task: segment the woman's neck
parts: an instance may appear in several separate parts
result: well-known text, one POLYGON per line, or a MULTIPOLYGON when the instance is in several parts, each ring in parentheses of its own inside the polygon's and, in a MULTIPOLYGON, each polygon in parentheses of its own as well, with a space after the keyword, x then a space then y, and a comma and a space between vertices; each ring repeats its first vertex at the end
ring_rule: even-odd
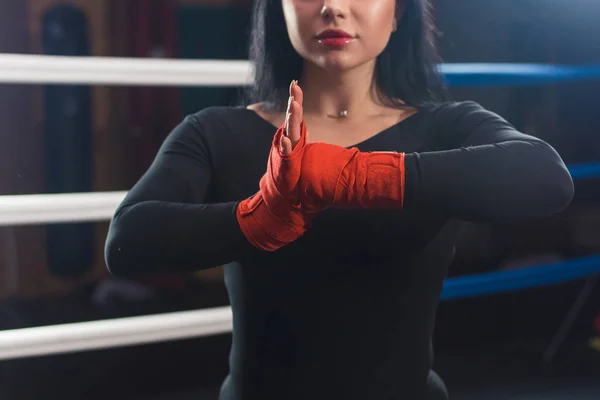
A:
POLYGON ((367 65, 344 72, 329 72, 311 65, 305 65, 304 73, 299 82, 304 94, 304 114, 319 117, 324 117, 346 119, 351 119, 372 114, 382 107, 376 104, 374 99, 373 70, 372 66, 367 65))

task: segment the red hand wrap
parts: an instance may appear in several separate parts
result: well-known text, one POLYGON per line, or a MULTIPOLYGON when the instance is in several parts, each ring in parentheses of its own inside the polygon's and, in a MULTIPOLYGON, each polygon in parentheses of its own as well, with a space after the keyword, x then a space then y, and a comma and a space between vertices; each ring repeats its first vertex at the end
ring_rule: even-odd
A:
POLYGON ((306 209, 317 211, 327 206, 367 208, 386 208, 397 209, 402 208, 404 196, 404 153, 384 152, 364 153, 355 148, 349 149, 324 143, 309 143, 305 148, 303 158, 300 186, 301 200, 306 209))
POLYGON ((281 137, 286 133, 283 126, 277 131, 273 140, 266 171, 259 183, 259 191, 253 196, 239 203, 236 214, 241 230, 250 243, 261 250, 274 251, 294 241, 306 232, 307 217, 302 211, 298 198, 298 185, 301 169, 301 162, 306 143, 306 129, 302 123, 302 131, 301 138, 290 154, 282 154, 280 150, 281 137))

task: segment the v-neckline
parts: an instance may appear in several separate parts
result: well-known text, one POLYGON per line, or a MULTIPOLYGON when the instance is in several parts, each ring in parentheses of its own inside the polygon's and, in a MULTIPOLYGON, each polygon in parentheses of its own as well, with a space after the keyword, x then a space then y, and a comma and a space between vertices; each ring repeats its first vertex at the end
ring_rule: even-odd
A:
MULTIPOLYGON (((384 137, 391 132, 396 131, 416 118, 417 115, 420 115, 423 111, 423 107, 421 109, 405 118, 397 122, 367 138, 361 141, 354 144, 347 146, 343 146, 348 149, 351 148, 360 148, 366 146, 371 142, 379 139, 380 140, 382 136, 384 137)), ((271 129, 280 129, 254 111, 245 107, 241 106, 240 109, 253 115, 252 116, 260 121, 271 129)))

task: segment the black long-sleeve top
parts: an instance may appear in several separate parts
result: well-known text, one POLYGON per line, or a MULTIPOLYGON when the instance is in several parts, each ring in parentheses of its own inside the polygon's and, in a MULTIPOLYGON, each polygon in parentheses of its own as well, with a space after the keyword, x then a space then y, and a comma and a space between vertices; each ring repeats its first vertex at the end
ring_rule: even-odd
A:
POLYGON ((448 267, 452 259, 460 221, 487 221, 550 216, 563 210, 573 198, 573 182, 559 155, 545 142, 518 132, 504 119, 472 102, 454 102, 423 107, 418 113, 356 145, 362 151, 396 151, 405 153, 405 208, 401 210, 327 210, 319 214, 305 236, 278 251, 266 253, 252 247, 242 234, 234 214, 237 202, 255 193, 266 166, 275 127, 246 108, 209 108, 186 118, 166 139, 151 167, 125 198, 113 217, 106 247, 107 266, 114 275, 124 276, 196 270, 225 265, 225 279, 233 312, 234 325, 229 374, 222 388, 222 400, 277 399, 335 399, 356 400, 420 399, 427 398, 427 377, 432 364, 431 340, 438 299, 448 267))

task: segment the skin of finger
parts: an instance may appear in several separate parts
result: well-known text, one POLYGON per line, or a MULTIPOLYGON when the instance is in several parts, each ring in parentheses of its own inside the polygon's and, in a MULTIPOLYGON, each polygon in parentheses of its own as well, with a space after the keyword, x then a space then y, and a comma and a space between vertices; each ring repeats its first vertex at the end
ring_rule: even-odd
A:
POLYGON ((293 122, 295 124, 294 120, 292 117, 293 113, 293 109, 294 103, 291 96, 291 92, 293 91, 293 83, 290 88, 290 97, 288 101, 288 105, 286 109, 285 120, 285 136, 280 138, 280 146, 282 154, 289 154, 292 150, 297 140, 290 140, 289 137, 294 137, 293 128, 291 128, 293 122))
POLYGON ((292 96, 294 96, 294 100, 300 104, 302 107, 303 101, 303 92, 301 88, 298 84, 294 85, 293 86, 291 92, 292 96))
POLYGON ((289 137, 290 131, 289 127, 290 125, 289 123, 292 110, 293 101, 293 97, 290 95, 286 109, 285 116, 285 135, 289 137))
MULTIPOLYGON (((286 136, 289 136, 289 130, 287 124, 290 117, 290 113, 294 114, 298 114, 299 112, 297 107, 294 107, 294 102, 298 104, 302 107, 303 97, 303 93, 300 87, 297 82, 298 81, 293 81, 290 86, 289 95, 290 93, 290 98, 288 102, 288 106, 286 110, 286 116, 285 114, 286 122, 286 136)), ((297 142, 297 140, 292 140, 293 143, 297 142)), ((301 116, 301 108, 300 110, 300 114, 301 116)), ((294 122, 299 124, 300 122, 294 122)), ((300 121, 302 117, 300 116, 300 121)))
POLYGON ((289 121, 289 138, 294 146, 298 143, 301 137, 302 108, 298 103, 294 101, 291 108, 291 115, 289 121))

